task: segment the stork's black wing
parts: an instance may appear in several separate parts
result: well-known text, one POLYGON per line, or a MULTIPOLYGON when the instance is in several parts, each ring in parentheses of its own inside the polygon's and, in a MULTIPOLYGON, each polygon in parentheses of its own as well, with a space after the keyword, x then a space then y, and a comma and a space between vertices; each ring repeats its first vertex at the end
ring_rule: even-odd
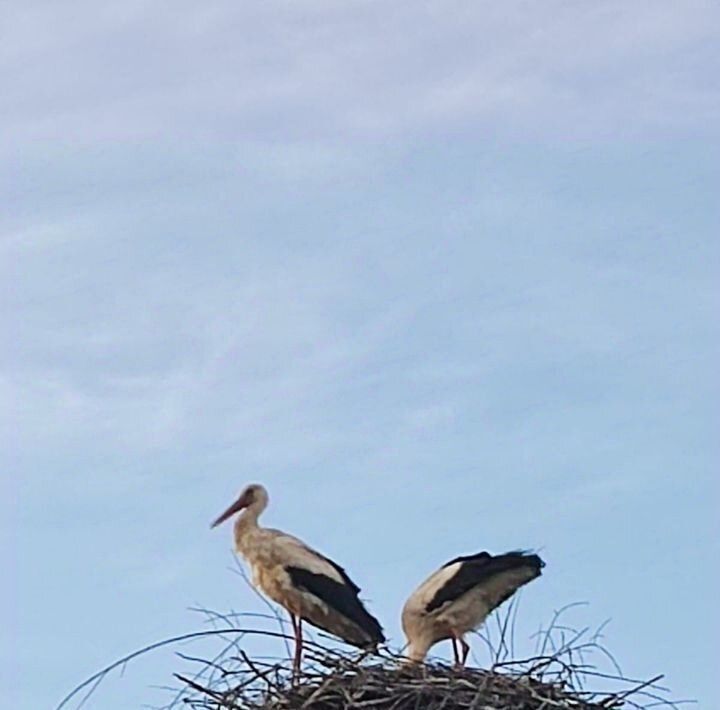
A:
POLYGON ((277 531, 285 540, 289 541, 298 546, 311 555, 319 558, 326 562, 337 571, 348 587, 358 594, 361 590, 349 576, 343 567, 331 559, 314 549, 298 538, 277 531))
POLYGON ((480 564, 488 560, 492 559, 492 555, 486 551, 482 551, 471 555, 461 556, 455 558, 445 563, 442 567, 447 567, 457 562, 471 562, 480 564))
POLYGON ((356 584, 348 575, 342 567, 331 559, 315 551, 312 552, 319 556, 332 566, 339 574, 343 579, 346 585, 356 594, 360 592, 361 590, 356 584))
MULTIPOLYGON (((478 585, 488 581, 497 575, 507 572, 526 569, 529 575, 527 581, 540 575, 544 563, 539 556, 519 551, 514 551, 497 556, 493 556, 486 552, 456 558, 447 563, 442 567, 447 567, 455 563, 460 563, 457 572, 438 589, 426 607, 426 611, 430 612, 449 602, 454 601, 478 585)), ((517 590, 517 586, 511 586, 496 603, 500 604, 517 590)))
POLYGON ((317 597, 365 631, 374 643, 381 643, 385 641, 381 625, 367 610, 358 597, 358 587, 350 580, 342 569, 333 564, 346 582, 341 582, 319 573, 315 573, 301 567, 287 566, 285 568, 289 575, 294 586, 303 589, 317 597))

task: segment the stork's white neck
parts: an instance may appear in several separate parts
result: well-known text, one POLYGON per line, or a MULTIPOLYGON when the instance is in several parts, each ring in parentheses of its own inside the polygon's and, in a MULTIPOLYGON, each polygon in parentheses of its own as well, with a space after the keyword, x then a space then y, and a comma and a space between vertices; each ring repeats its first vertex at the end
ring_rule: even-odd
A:
POLYGON ((410 643, 405 654, 411 663, 418 663, 424 661, 431 645, 426 639, 419 639, 410 643))
POLYGON ((249 538, 260 529, 258 522, 259 517, 265 507, 262 501, 257 501, 244 510, 237 518, 234 525, 234 534, 236 547, 238 551, 247 557, 249 538))

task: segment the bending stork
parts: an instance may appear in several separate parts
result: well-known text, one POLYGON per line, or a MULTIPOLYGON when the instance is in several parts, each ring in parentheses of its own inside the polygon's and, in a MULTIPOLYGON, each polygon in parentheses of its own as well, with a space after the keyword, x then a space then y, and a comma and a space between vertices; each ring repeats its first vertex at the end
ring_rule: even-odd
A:
POLYGON ((260 527, 257 520, 269 502, 268 493, 262 485, 253 484, 246 487, 235 502, 212 523, 213 528, 242 510, 234 525, 235 547, 250 566, 254 585, 289 612, 294 632, 295 648, 293 667, 295 673, 299 672, 302 650, 302 621, 305 620, 353 645, 363 648, 372 648, 385 641, 382 629, 378 621, 367 611, 358 597, 360 589, 340 566, 311 548, 297 538, 278 530, 260 527))
POLYGON ((518 588, 539 576, 544 563, 537 555, 517 551, 495 556, 483 551, 474 555, 458 557, 448 562, 424 581, 412 594, 406 602, 402 611, 402 626, 409 643, 407 655, 411 661, 421 662, 435 643, 445 639, 452 641, 455 662, 457 667, 464 667, 470 648, 464 638, 465 634, 479 627, 491 612, 516 592, 518 588), (458 652, 458 642, 463 652, 458 652))

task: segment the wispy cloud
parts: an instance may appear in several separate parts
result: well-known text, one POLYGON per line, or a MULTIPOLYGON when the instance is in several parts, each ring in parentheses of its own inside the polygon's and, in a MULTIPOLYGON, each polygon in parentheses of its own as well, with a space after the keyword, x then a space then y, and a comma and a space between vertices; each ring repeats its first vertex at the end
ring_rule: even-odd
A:
MULTIPOLYGON (((536 602, 551 609, 567 591, 609 595, 607 579, 631 571, 644 591, 661 547, 677 570, 647 603, 613 600, 636 625, 629 647, 664 620, 663 632, 687 646, 715 601, 697 594, 693 624, 663 613, 699 572, 686 552, 707 535, 717 439, 716 370, 717 174, 717 43, 710 38, 720 13, 714 2, 476 3, 345 2, 143 3, 15 3, 6 14, 2 58, 0 273, 1 288, 0 427, 10 514, 0 516, 0 538, 17 540, 26 639, 48 634, 32 651, 66 686, 93 662, 50 653, 85 628, 107 628, 107 648, 115 648, 149 618, 168 629, 187 605, 206 597, 234 604, 236 587, 219 584, 229 542, 203 536, 211 517, 247 478, 260 478, 271 488, 270 521, 302 535, 355 570, 393 633, 408 580, 455 551, 545 543, 553 564, 536 602)), ((690 672, 701 665, 647 644, 646 659, 690 672)), ((49 706, 50 685, 19 706, 49 706)))
POLYGON ((541 5, 454 2, 440 6, 395 3, 392 9, 377 3, 352 2, 333 7, 325 3, 221 3, 207 9, 184 3, 152 5, 127 2, 120 11, 81 2, 59 8, 37 3, 12 9, 7 20, 3 84, 7 108, 3 129, 5 145, 52 141, 85 146, 107 141, 164 140, 258 141, 264 143, 322 139, 396 140, 415 135, 483 129, 488 135, 582 137, 667 135, 668 131, 712 132, 718 117, 717 97, 712 87, 718 60, 712 36, 719 9, 710 1, 625 3, 607 0, 590 6, 553 2, 541 5))

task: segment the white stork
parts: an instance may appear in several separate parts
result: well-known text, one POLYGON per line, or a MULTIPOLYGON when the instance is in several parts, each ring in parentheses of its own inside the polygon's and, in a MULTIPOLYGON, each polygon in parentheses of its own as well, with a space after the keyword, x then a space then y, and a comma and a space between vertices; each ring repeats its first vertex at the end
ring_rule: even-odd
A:
POLYGON ((457 667, 464 667, 470 648, 464 638, 465 634, 479 627, 491 612, 515 593, 518 588, 539 576, 544 563, 539 556, 519 551, 494 556, 486 552, 456 558, 448 562, 424 581, 410 596, 404 606, 401 619, 403 630, 408 641, 407 654, 411 662, 421 662, 435 643, 445 639, 452 641, 455 662, 457 667), (463 652, 458 653, 458 642, 463 652))
POLYGON ((281 531, 262 527, 258 523, 258 518, 268 504, 268 493, 262 485, 252 483, 244 489, 237 500, 213 522, 213 528, 242 510, 234 525, 235 547, 250 565, 254 585, 289 612, 294 631, 295 645, 293 668, 295 673, 299 672, 302 649, 302 621, 305 620, 353 645, 363 648, 372 648, 385 641, 381 625, 366 609, 358 597, 360 589, 350 578, 342 567, 311 548, 297 538, 281 531))

